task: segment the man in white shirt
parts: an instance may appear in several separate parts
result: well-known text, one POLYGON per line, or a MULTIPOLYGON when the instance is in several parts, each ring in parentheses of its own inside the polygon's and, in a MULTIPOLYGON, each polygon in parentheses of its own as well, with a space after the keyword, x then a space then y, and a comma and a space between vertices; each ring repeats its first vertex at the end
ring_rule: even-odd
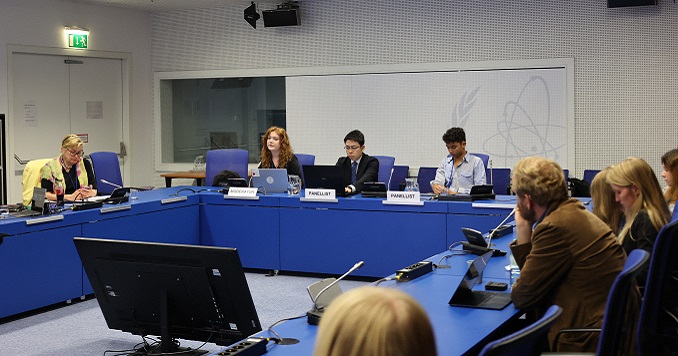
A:
POLYGON ((466 136, 464 130, 458 127, 453 127, 446 131, 442 138, 447 148, 449 154, 442 160, 438 167, 434 181, 431 182, 434 194, 455 194, 460 193, 469 194, 472 186, 486 184, 486 178, 485 167, 481 159, 466 152, 466 136))

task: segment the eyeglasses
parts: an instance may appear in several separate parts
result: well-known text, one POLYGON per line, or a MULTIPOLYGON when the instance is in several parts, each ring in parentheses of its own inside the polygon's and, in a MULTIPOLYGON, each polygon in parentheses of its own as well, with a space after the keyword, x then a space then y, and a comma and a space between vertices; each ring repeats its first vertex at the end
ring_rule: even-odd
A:
POLYGON ((73 156, 82 157, 80 158, 84 157, 85 154, 84 151, 78 152, 74 152, 73 150, 66 148, 65 149, 73 156))
POLYGON ((347 151, 352 150, 354 151, 359 149, 361 147, 359 146, 346 146, 343 148, 347 151))

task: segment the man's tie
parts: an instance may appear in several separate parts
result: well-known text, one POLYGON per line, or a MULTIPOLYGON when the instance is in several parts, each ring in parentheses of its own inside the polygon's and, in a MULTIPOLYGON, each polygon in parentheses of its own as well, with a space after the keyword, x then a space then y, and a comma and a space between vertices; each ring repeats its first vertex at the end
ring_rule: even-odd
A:
POLYGON ((355 183, 355 182, 357 178, 357 162, 353 162, 352 164, 351 171, 351 184, 355 183))

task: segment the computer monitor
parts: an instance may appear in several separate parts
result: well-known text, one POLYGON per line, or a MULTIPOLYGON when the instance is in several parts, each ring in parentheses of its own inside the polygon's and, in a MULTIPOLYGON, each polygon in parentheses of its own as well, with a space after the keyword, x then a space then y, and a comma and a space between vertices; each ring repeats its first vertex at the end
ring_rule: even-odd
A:
MULTIPOLYGON (((139 335, 156 335, 161 337, 160 352, 167 353, 184 351, 173 342, 178 338, 229 345, 262 330, 237 250, 230 248, 74 237, 74 242, 105 319, 109 328, 139 335)), ((191 350, 190 354, 202 354, 202 350, 191 350)))

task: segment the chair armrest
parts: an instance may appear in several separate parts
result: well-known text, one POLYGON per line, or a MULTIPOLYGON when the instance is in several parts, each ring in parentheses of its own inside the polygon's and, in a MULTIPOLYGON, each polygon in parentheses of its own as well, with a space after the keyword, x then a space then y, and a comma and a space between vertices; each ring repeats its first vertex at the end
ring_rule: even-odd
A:
POLYGON ((564 328, 566 329, 561 329, 556 335, 553 342, 551 349, 554 351, 557 351, 557 347, 560 336, 565 333, 569 333, 590 332, 596 332, 600 333, 601 332, 601 328, 564 328))

